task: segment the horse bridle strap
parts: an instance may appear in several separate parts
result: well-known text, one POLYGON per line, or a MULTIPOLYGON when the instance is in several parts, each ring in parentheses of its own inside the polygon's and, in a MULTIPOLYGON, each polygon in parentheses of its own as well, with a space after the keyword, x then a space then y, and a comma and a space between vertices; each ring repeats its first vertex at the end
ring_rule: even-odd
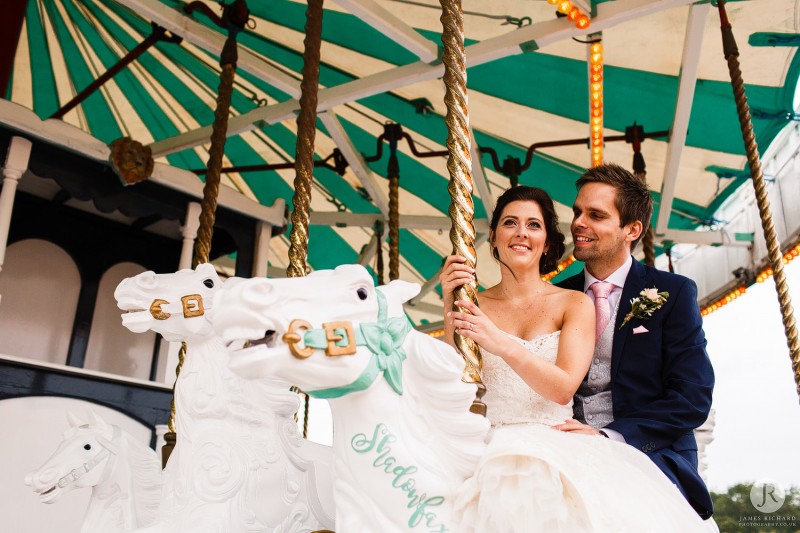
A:
MULTIPOLYGON (((386 299, 381 292, 377 290, 378 308, 378 318, 376 323, 362 323, 352 330, 354 338, 345 338, 344 332, 341 333, 342 339, 337 341, 346 345, 354 341, 356 345, 368 347, 372 354, 368 365, 355 381, 347 385, 305 392, 312 397, 327 399, 337 398, 355 392, 366 390, 381 372, 396 393, 402 395, 402 364, 406 357, 403 344, 407 335, 412 329, 411 324, 406 316, 389 318, 386 299)), ((330 341, 330 327, 323 329, 309 329, 304 336, 304 343, 310 348, 327 346, 330 341)), ((335 330, 338 336, 340 330, 335 330)))
MULTIPOLYGON (((88 461, 79 467, 72 470, 58 480, 57 484, 59 488, 63 488, 75 482, 79 479, 87 474, 111 455, 116 456, 119 452, 119 446, 121 439, 121 429, 117 426, 113 424, 113 434, 111 442, 101 437, 95 437, 104 448, 88 461)), ((106 466, 101 477, 100 483, 106 480, 110 473, 110 461, 106 466)))

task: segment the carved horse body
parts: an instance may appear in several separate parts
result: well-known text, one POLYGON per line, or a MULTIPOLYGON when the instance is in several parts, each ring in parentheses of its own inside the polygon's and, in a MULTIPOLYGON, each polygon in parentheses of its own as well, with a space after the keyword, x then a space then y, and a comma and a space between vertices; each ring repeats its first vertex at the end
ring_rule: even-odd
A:
POLYGON ((68 415, 70 426, 58 448, 42 467, 26 476, 24 481, 38 493, 43 503, 53 503, 69 490, 92 487, 92 493, 80 533, 112 532, 128 532, 147 525, 154 520, 158 508, 161 485, 161 466, 155 452, 144 444, 140 444, 118 427, 108 424, 92 412, 88 422, 79 421, 72 413, 68 415))
POLYGON ((317 271, 303 278, 246 280, 218 292, 213 313, 214 328, 226 342, 230 340, 231 368, 250 379, 287 379, 314 397, 329 398, 334 424, 336 526, 342 532, 452 531, 452 494, 473 471, 485 448, 484 440, 490 423, 483 417, 468 412, 475 395, 475 385, 462 383, 463 359, 449 346, 411 328, 401 304, 419 292, 419 286, 398 280, 376 289, 365 268, 348 264, 333 271, 317 271))
POLYGON ((146 531, 175 533, 215 531, 270 532, 309 531, 333 526, 333 514, 330 448, 306 441, 299 434, 293 418, 300 401, 285 382, 267 380, 256 382, 243 379, 228 368, 228 355, 220 339, 212 331, 208 313, 214 293, 223 285, 212 266, 205 263, 194 270, 183 270, 173 274, 144 273, 123 281, 116 290, 117 305, 124 311, 122 324, 135 332, 153 330, 171 341, 186 340, 187 355, 175 388, 177 442, 164 473, 164 489, 157 523, 146 531))

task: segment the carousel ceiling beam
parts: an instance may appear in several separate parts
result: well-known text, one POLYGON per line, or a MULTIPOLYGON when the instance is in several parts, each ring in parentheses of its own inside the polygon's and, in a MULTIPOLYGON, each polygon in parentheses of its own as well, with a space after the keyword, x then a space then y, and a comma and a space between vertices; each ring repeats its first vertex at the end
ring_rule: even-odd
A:
MULTIPOLYGON (((220 55, 226 39, 224 35, 209 28, 197 22, 190 17, 156 0, 115 0, 120 4, 127 7, 145 19, 154 22, 172 33, 213 54, 220 55)), ((295 98, 300 98, 300 82, 289 76, 246 48, 239 46, 237 68, 244 70, 295 98)))
MULTIPOLYGON (((348 212, 325 212, 315 211, 310 214, 310 224, 343 227, 372 227, 376 221, 386 221, 381 213, 370 213, 360 214, 348 212)), ((402 229, 410 229, 449 230, 452 223, 450 218, 446 216, 406 215, 401 214, 399 218, 399 224, 402 229)), ((476 232, 481 233, 488 233, 488 220, 484 218, 479 218, 474 220, 476 232)))
POLYGON ((404 306, 408 305, 414 310, 432 314, 437 314, 443 317, 443 306, 429 303, 425 302, 419 302, 413 305, 408 302, 404 304, 404 306))
MULTIPOLYGON (((597 5, 598 14, 592 21, 590 28, 581 31, 566 19, 555 19, 526 26, 497 37, 487 39, 466 48, 467 66, 471 67, 501 58, 539 49, 549 44, 602 30, 634 18, 652 14, 667 9, 688 4, 694 0, 664 0, 657 2, 649 0, 618 0, 597 5)), ((440 64, 431 65, 423 61, 384 71, 333 87, 321 89, 318 94, 318 113, 322 112, 339 105, 442 76, 445 68, 440 64)), ((294 118, 299 108, 299 102, 294 99, 277 104, 252 110, 229 120, 227 134, 231 137, 256 128, 294 118)), ((211 133, 211 127, 207 126, 152 143, 150 147, 155 158, 207 143, 211 133)))
POLYGON ((482 201, 487 215, 489 215, 493 212, 495 203, 482 163, 481 154, 475 138, 473 129, 470 127, 471 150, 472 170, 472 174, 474 189, 482 201))
POLYGON ((380 32, 419 57, 421 61, 430 62, 436 60, 439 53, 437 44, 421 35, 416 30, 372 0, 334 0, 338 4, 380 32))
POLYGON ((685 144, 698 74, 706 17, 710 7, 709 3, 690 6, 686 29, 677 99, 668 147, 655 233, 659 237, 666 233, 673 203, 682 154, 685 144))
POLYGON ((750 247, 753 242, 753 233, 733 233, 725 231, 707 231, 675 230, 667 229, 664 234, 658 236, 658 241, 665 245, 680 244, 689 244, 719 246, 750 247))
POLYGON ((380 188, 374 175, 364 160, 363 156, 349 137, 338 119, 332 112, 320 113, 319 118, 325 127, 353 171, 366 190, 375 205, 380 211, 383 218, 388 218, 388 198, 385 192, 380 188))
MULTIPOLYGON (((419 293, 405 304, 415 308, 420 308, 421 305, 431 305, 429 304, 423 304, 421 301, 429 292, 439 285, 439 277, 442 271, 442 267, 440 267, 431 278, 430 278, 423 284, 419 293)), ((488 239, 489 234, 487 233, 477 233, 474 246, 477 251, 488 239)))
POLYGON ((377 234, 373 233, 371 237, 369 242, 364 247, 358 257, 356 263, 360 265, 365 266, 369 264, 374 256, 377 250, 377 240, 378 242, 377 234))

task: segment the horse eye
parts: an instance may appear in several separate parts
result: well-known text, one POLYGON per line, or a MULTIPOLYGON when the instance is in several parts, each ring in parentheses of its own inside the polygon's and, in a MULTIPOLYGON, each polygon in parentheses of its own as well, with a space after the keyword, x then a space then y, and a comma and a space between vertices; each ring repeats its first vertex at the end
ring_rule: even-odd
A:
POLYGON ((85 444, 84 447, 84 449, 88 451, 89 450, 91 450, 91 445, 89 444, 85 444))
POLYGON ((366 300, 368 297, 368 292, 364 287, 357 289, 357 294, 360 300, 366 300))
POLYGON ((214 281, 211 279, 205 279, 204 281, 203 279, 203 284, 208 288, 213 288, 214 286, 214 281))

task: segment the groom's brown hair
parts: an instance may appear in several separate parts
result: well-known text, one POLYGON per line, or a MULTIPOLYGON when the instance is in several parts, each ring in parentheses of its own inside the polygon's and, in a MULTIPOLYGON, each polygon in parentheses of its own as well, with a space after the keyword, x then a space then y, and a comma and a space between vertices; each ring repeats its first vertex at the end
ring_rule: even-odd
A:
POLYGON ((602 183, 612 186, 616 190, 615 205, 619 213, 621 227, 638 220, 642 223, 642 231, 639 237, 631 243, 631 251, 635 248, 639 241, 648 230, 653 212, 652 198, 645 181, 617 164, 609 163, 588 169, 576 182, 576 187, 579 191, 587 183, 602 183))

